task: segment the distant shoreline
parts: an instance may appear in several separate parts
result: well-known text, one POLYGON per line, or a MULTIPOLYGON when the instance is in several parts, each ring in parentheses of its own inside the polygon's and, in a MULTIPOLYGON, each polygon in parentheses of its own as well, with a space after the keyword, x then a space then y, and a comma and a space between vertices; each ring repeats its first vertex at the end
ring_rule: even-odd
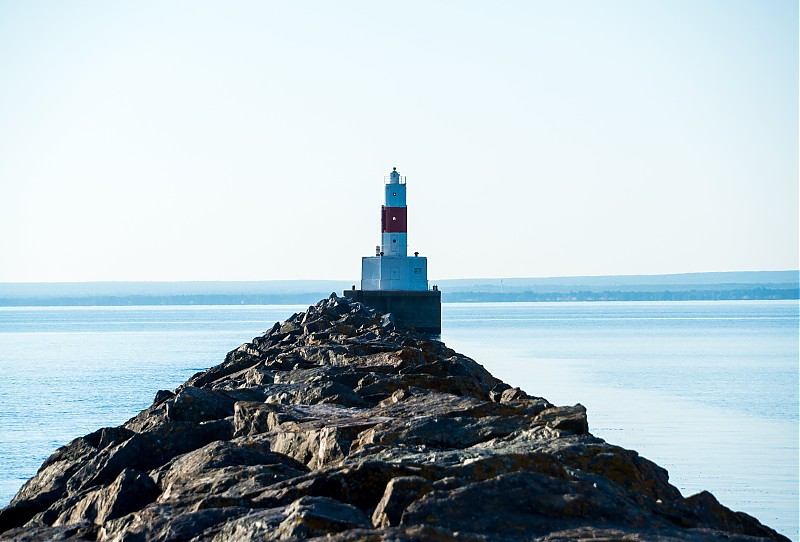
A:
POLYGON ((505 294, 477 292, 455 292, 448 295, 443 291, 443 302, 604 302, 645 301, 719 301, 742 300, 800 300, 800 288, 770 288, 760 287, 751 289, 718 290, 658 291, 614 291, 540 292, 514 292, 505 294))
MULTIPOLYGON (((800 300, 800 271, 774 271, 693 273, 662 275, 598 276, 535 278, 498 278, 448 279, 430 282, 441 290, 443 303, 618 301, 701 301, 730 300, 800 300)), ((180 306, 203 305, 277 305, 312 304, 334 292, 338 293, 351 288, 356 281, 328 280, 277 280, 248 282, 238 281, 31 283, 0 283, 0 307, 45 306, 180 306)))
MULTIPOLYGON (((800 300, 800 288, 773 288, 759 287, 750 289, 719 290, 655 291, 602 291, 550 292, 443 292, 442 303, 534 302, 614 302, 637 301, 719 301, 742 300, 800 300)), ((243 305, 247 306, 268 305, 296 305, 309 304, 331 293, 314 292, 305 294, 267 295, 196 295, 174 296, 97 296, 30 298, 0 298, 0 307, 115 306, 162 306, 243 305)))

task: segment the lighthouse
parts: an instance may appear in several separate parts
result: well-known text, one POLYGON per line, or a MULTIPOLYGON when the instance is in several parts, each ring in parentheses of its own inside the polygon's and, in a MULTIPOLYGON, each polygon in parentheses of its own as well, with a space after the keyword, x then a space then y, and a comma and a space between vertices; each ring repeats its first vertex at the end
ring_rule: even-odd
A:
POLYGON ((427 277, 427 258, 414 251, 413 257, 408 255, 407 227, 406 178, 393 169, 384 179, 384 203, 381 207, 381 244, 377 246, 375 256, 362 257, 361 289, 345 291, 344 296, 358 300, 382 312, 391 312, 397 326, 403 328, 412 328, 422 332, 437 334, 441 333, 441 293, 437 288, 429 289, 427 277))
POLYGON ((427 259, 416 254, 410 258, 407 253, 407 225, 406 178, 401 176, 394 167, 389 176, 384 179, 384 204, 381 208, 381 245, 376 248, 376 256, 362 258, 362 275, 361 286, 363 290, 374 291, 386 290, 411 291, 423 291, 428 289, 427 272, 427 259))

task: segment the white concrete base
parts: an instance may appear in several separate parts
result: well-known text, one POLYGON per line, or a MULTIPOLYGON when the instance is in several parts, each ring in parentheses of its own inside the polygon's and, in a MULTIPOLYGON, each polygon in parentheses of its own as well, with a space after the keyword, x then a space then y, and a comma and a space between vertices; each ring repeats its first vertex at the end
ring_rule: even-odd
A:
POLYGON ((427 272, 427 259, 423 257, 411 257, 376 256, 362 258, 362 272, 361 289, 366 291, 385 290, 410 290, 419 291, 428 289, 427 272))

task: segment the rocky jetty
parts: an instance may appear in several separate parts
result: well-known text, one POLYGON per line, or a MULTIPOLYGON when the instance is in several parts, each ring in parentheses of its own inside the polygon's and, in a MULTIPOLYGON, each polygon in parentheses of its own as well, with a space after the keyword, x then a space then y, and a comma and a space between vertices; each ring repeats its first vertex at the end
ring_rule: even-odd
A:
POLYGON ((100 429, 57 450, 0 514, 0 540, 192 541, 307 540, 345 541, 690 540, 717 541, 788 540, 750 516, 727 509, 706 491, 685 499, 668 481, 667 471, 635 453, 590 435, 584 406, 558 407, 493 378, 481 365, 434 340, 395 329, 390 315, 381 315, 360 304, 333 295, 226 355, 224 363, 196 375, 175 391, 158 391, 152 405, 120 427, 100 429))

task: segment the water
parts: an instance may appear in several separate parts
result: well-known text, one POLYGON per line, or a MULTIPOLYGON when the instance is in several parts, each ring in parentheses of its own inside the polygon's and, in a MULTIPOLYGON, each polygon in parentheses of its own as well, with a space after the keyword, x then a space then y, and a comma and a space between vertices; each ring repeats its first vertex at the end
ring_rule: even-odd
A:
POLYGON ((706 302, 569 303, 445 305, 446 322, 445 339, 448 345, 475 358, 501 379, 558 404, 584 403, 588 410, 590 431, 608 441, 632 449, 669 470, 671 482, 687 496, 707 488, 726 506, 749 513, 790 538, 798 539, 798 302, 706 302))
MULTIPOLYGON (((671 481, 687 496, 703 489, 711 490, 724 505, 750 514, 797 541, 798 532, 798 302, 745 302, 444 304, 443 309, 443 340, 453 348, 476 359, 499 378, 558 404, 583 403, 588 409, 591 432, 613 443, 636 450, 669 470, 671 481)), ((58 446, 103 426, 118 425, 149 404, 158 389, 172 389, 198 371, 221 362, 225 353, 306 306, 0 308, 0 507, 8 502, 21 485, 58 446)))

